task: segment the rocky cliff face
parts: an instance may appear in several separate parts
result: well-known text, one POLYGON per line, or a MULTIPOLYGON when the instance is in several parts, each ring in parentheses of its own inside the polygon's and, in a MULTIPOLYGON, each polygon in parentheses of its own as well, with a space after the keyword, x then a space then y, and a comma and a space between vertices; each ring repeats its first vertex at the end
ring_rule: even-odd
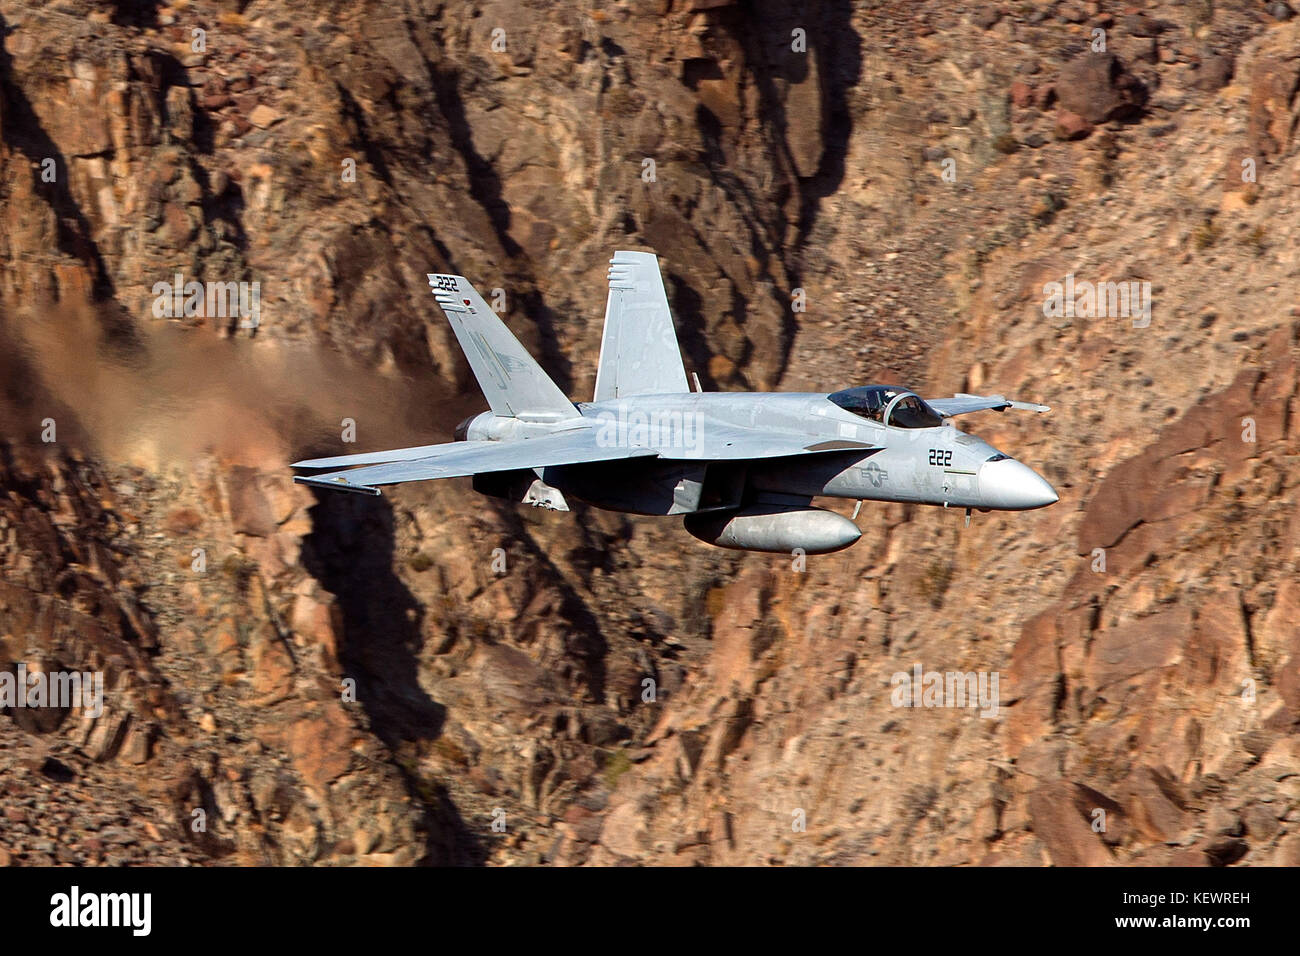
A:
POLYGON ((0 863, 166 861, 257 863, 1300 863, 1300 674, 1294 480, 1300 155, 1300 27, 1281 4, 1214 5, 833 3, 793 13, 784 4, 665 0, 619 4, 218 2, 130 3, 0 2, 0 666, 104 671, 104 714, 13 709, 0 716, 0 863), (711 388, 821 389, 897 379, 933 394, 982 389, 1051 403, 1047 417, 972 417, 967 427, 1045 471, 1063 497, 1043 513, 977 516, 867 504, 851 551, 806 561, 707 550, 667 520, 526 511, 472 495, 466 481, 404 487, 379 500, 312 494, 290 483, 286 462, 313 454, 436 441, 483 404, 423 281, 426 271, 457 271, 504 298, 507 321, 572 396, 591 393, 606 260, 614 248, 651 248, 663 260, 687 365, 711 388), (1044 285, 1076 280, 1150 283, 1151 321, 1044 314, 1044 285), (997 710, 895 706, 896 676, 915 668, 999 677, 997 710), (159 314, 158 289, 183 281, 259 283, 259 316, 159 314))

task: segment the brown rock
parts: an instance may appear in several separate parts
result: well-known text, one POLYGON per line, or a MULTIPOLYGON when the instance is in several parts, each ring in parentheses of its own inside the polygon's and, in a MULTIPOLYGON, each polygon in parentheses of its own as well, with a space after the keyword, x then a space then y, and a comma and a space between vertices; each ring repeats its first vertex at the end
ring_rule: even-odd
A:
POLYGON ((480 684, 489 702, 494 706, 508 705, 528 709, 538 707, 552 699, 553 687, 550 675, 525 653, 507 645, 482 645, 475 654, 480 684))
POLYGON ((1165 843, 1179 842, 1191 826, 1191 819, 1185 808, 1185 800, 1177 783, 1167 772, 1144 766, 1130 777, 1123 803, 1137 833, 1145 839, 1165 843))
POLYGON ((292 692, 294 667, 293 662, 283 644, 271 631, 256 643, 252 651, 252 673, 254 690, 260 697, 259 706, 269 706, 286 698, 292 692))
POLYGON ((1240 147, 1230 151, 1222 171, 1221 179, 1224 192, 1249 191, 1258 187, 1252 184, 1260 182, 1264 172, 1264 166, 1259 157, 1246 147, 1240 147), (1253 183, 1250 175, 1253 174, 1253 183))
POLYGON ((1097 632, 1087 660, 1085 677, 1090 687, 1102 689, 1154 669, 1174 665, 1182 659, 1183 650, 1191 634, 1191 610, 1184 606, 1178 607, 1109 628, 1103 628, 1097 632))
POLYGON ((1027 108, 1035 102, 1035 91, 1025 82, 1017 80, 1012 82, 1009 89, 1009 97, 1012 104, 1017 108, 1027 108))
POLYGON ((337 661, 337 637, 340 628, 337 608, 331 596, 328 603, 322 603, 312 596, 300 595, 295 598, 290 620, 291 627, 297 635, 324 648, 328 661, 337 661))
POLYGON ((119 751, 126 736, 131 719, 130 712, 107 711, 96 720, 85 747, 87 755, 96 761, 107 761, 113 759, 119 751))
POLYGON ((1094 828, 1091 812, 1085 805, 1089 800, 1076 785, 1059 781, 1041 786, 1028 796, 1028 804, 1033 832, 1044 844, 1053 864, 1060 866, 1101 866, 1112 862, 1112 856, 1094 828))
POLYGON ((589 843, 594 843, 599 839, 601 828, 601 818, 595 813, 581 806, 575 804, 566 811, 564 817, 564 822, 570 826, 573 837, 578 840, 589 843))
POLYGON ((1252 148, 1260 157, 1281 154, 1293 140, 1296 124, 1291 108, 1300 84, 1300 58, 1269 57, 1262 60, 1256 65, 1252 79, 1247 127, 1252 148))
POLYGON ((225 617, 214 627, 204 633, 204 643, 210 658, 217 662, 223 673, 229 673, 242 669, 242 652, 238 637, 239 629, 233 617, 225 617))
POLYGON ((141 722, 137 721, 132 723, 122 747, 121 752, 123 759, 133 764, 144 764, 150 759, 154 732, 154 728, 141 722))
POLYGON ((1272 865, 1291 868, 1300 867, 1300 831, 1288 834, 1279 840, 1272 865))
POLYGON ((1012 652, 1011 663, 1000 689, 1004 702, 1010 707, 1003 726, 1008 754, 1013 756, 1032 741, 1042 739, 1050 730, 1059 703, 1061 683, 1058 643, 1060 632, 1056 615, 1046 611, 1026 623, 1012 652))
POLYGON ((306 782, 320 794, 326 793, 329 783, 347 771, 351 761, 353 730, 337 704, 325 704, 319 711, 307 715, 296 721, 284 732, 278 727, 267 727, 264 732, 273 740, 279 740, 289 752, 294 766, 306 782))
POLYGON ((646 820, 634 801, 626 801, 612 808, 605 816, 600 833, 600 845, 617 856, 635 859, 641 855, 648 842, 648 830, 646 820))
POLYGON ((1146 91, 1140 81, 1125 70, 1114 53, 1085 53, 1069 63, 1062 70, 1055 90, 1063 112, 1076 114, 1093 125, 1114 119, 1131 120, 1139 115, 1146 101, 1146 91))
POLYGON ((1059 140, 1076 140, 1085 138, 1092 132, 1093 126, 1082 115, 1066 110, 1060 110, 1057 115, 1054 133, 1059 140))
POLYGON ((1232 78, 1236 63, 1231 55, 1211 54, 1202 59, 1194 84, 1196 88, 1209 92, 1214 92, 1227 85, 1232 78))
POLYGON ((194 131, 194 118, 189 89, 182 85, 169 87, 166 96, 167 130, 169 141, 177 143, 187 143, 192 140, 194 131))
POLYGON ((258 104, 248 115, 249 121, 256 127, 265 129, 282 120, 282 113, 264 104, 258 104))
MULTIPOLYGON (((817 58, 809 57, 809 68, 803 81, 792 86, 789 90, 786 107, 789 123, 786 135, 787 144, 797 172, 801 176, 807 177, 815 174, 825 149, 823 130, 823 112, 820 106, 821 89, 817 58)), ((740 112, 738 103, 731 111, 736 118, 731 125, 738 125, 740 112)), ((737 93, 733 85, 728 85, 729 99, 737 99, 737 93)))
POLYGON ((231 467, 226 479, 229 515, 235 532, 258 537, 267 537, 275 531, 276 523, 270 502, 260 486, 259 474, 255 468, 237 465, 231 467))
POLYGON ((164 522, 165 529, 171 534, 179 537, 191 534, 202 525, 202 518, 197 512, 190 508, 178 508, 168 514, 164 522))

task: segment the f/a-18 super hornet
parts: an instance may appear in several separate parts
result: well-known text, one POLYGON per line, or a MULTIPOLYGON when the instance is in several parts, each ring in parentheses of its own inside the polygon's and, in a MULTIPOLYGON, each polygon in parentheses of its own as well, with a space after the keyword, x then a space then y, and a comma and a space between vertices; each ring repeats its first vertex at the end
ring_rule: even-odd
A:
POLYGON ((1051 485, 1034 470, 949 423, 954 416, 985 409, 1048 411, 1043 405, 968 394, 928 401, 902 386, 868 385, 824 393, 708 392, 688 384, 656 255, 619 251, 611 261, 606 315, 593 400, 570 402, 463 276, 431 274, 427 277, 490 407, 460 424, 451 443, 299 461, 292 467, 311 472, 294 480, 317 487, 377 495, 381 485, 472 475, 474 489, 484 494, 567 512, 570 497, 607 510, 644 515, 683 515, 686 531, 711 545, 742 550, 816 554, 845 549, 862 535, 853 520, 810 504, 817 495, 857 500, 854 519, 863 500, 921 503, 982 511, 1035 509, 1059 500, 1051 485))

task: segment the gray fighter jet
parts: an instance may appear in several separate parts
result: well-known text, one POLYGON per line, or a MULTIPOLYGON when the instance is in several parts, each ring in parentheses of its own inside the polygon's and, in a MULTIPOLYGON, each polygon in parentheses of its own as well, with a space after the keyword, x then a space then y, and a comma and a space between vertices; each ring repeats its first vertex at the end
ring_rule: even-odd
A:
POLYGON ((476 492, 566 512, 570 497, 604 509, 644 515, 683 515, 686 531, 711 545, 740 550, 817 554, 848 548, 862 535, 852 519, 810 504, 815 496, 856 499, 855 520, 863 499, 926 504, 980 511, 1040 509, 1059 500, 1054 488, 1035 471, 949 423, 954 416, 985 409, 1049 411, 1044 405, 966 394, 927 401, 906 388, 873 384, 827 393, 705 392, 688 384, 656 255, 642 252, 616 252, 609 272, 609 294, 593 401, 570 402, 463 276, 430 274, 427 279, 491 408, 460 423, 451 443, 299 461, 293 468, 326 474, 298 475, 294 481, 317 487, 376 495, 382 485, 471 475, 476 492))

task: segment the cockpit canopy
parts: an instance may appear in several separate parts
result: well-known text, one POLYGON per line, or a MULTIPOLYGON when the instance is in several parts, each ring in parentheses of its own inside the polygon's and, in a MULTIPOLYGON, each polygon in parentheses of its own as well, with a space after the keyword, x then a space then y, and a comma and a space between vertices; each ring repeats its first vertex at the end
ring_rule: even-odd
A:
POLYGON ((910 429, 936 427, 942 424, 943 418, 918 396, 906 389, 896 386, 873 385, 851 388, 832 393, 828 397, 831 402, 849 412, 884 425, 910 429))

